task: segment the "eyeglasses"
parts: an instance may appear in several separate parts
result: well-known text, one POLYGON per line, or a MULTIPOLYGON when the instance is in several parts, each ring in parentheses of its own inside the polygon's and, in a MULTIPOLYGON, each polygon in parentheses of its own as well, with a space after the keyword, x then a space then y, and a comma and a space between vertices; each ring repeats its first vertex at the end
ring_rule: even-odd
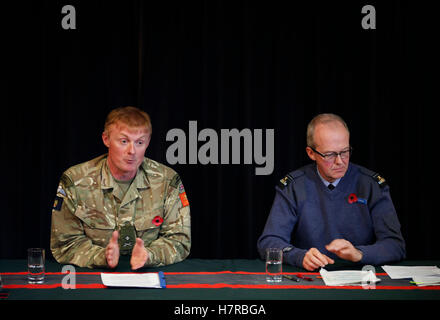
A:
POLYGON ((314 152, 318 154, 322 157, 323 157, 325 161, 332 162, 333 162, 339 155, 342 160, 346 160, 347 159, 351 156, 353 148, 350 146, 349 148, 340 152, 331 152, 324 154, 323 154, 311 147, 310 147, 313 151, 314 152))

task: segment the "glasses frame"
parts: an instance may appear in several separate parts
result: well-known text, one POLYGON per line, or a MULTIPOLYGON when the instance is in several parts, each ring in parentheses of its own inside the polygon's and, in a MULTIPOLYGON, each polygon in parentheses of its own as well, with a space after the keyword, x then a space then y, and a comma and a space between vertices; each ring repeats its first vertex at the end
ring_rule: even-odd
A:
POLYGON ((331 159, 328 159, 328 157, 335 156, 335 159, 333 159, 334 162, 338 156, 343 160, 351 157, 353 149, 350 145, 348 149, 349 150, 345 150, 338 152, 332 152, 327 154, 323 154, 312 147, 310 146, 308 147, 314 152, 321 156, 326 161, 331 161, 331 159), (348 151, 349 153, 347 158, 342 158, 341 154, 346 152, 348 151))

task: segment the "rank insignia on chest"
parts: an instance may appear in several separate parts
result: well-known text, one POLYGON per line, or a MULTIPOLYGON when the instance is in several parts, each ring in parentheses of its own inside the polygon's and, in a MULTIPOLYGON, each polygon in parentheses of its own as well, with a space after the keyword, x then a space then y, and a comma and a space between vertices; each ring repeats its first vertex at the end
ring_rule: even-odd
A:
POLYGON ((136 232, 134 226, 129 223, 125 224, 119 228, 119 237, 118 241, 120 249, 120 253, 123 255, 127 255, 132 253, 131 252, 135 244, 136 240, 136 232))

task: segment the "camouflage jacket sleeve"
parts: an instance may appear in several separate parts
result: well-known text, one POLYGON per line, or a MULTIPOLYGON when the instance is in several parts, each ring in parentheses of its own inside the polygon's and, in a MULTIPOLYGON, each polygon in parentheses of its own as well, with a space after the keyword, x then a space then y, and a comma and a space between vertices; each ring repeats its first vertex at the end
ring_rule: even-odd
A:
POLYGON ((160 227, 159 237, 150 243, 146 248, 149 254, 149 258, 145 266, 159 266, 171 264, 179 262, 183 260, 189 255, 191 244, 191 235, 190 206, 184 188, 179 176, 176 174, 167 186, 166 193, 163 222, 160 227))
POLYGON ((98 246, 93 244, 91 239, 86 236, 82 222, 75 214, 78 207, 77 202, 77 197, 76 188, 69 176, 64 173, 61 179, 58 189, 52 212, 52 220, 50 245, 53 256, 59 263, 68 264, 73 264, 82 267, 107 267, 105 255, 105 247, 98 246))

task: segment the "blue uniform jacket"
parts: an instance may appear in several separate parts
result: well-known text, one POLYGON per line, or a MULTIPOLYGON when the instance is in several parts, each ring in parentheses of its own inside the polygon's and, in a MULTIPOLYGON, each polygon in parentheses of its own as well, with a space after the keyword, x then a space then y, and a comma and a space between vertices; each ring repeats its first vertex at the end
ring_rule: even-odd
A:
POLYGON ((358 249, 362 251, 363 257, 359 263, 377 265, 400 260, 405 257, 405 243, 400 230, 400 226, 396 212, 390 196, 389 187, 371 171, 361 166, 350 163, 347 172, 334 190, 329 190, 320 179, 317 172, 316 164, 313 163, 290 173, 276 189, 275 199, 269 216, 262 234, 258 240, 257 248, 262 258, 264 258, 265 249, 270 247, 281 248, 293 247, 290 251, 284 253, 284 262, 301 267, 305 253, 314 246, 322 253, 332 258, 338 258, 333 254, 326 250, 325 246, 335 239, 345 239, 349 241, 358 249))

